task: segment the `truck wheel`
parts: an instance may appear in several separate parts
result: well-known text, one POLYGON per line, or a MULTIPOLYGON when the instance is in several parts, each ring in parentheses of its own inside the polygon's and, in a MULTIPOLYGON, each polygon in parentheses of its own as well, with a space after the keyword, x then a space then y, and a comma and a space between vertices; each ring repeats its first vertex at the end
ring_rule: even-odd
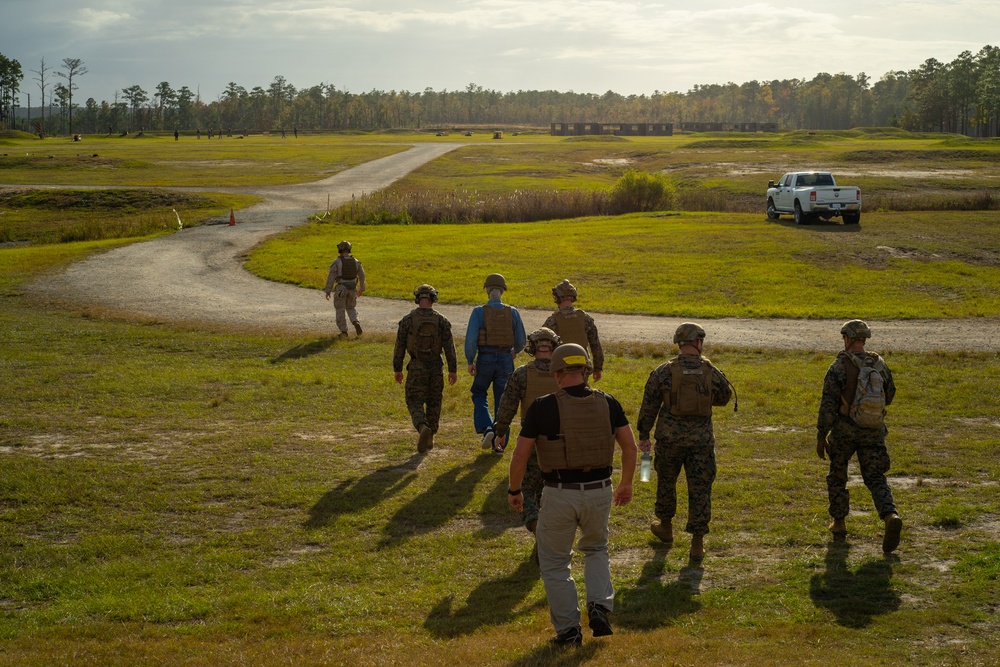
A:
POLYGON ((767 218, 770 220, 778 220, 780 216, 779 212, 776 209, 772 198, 769 198, 767 202, 767 218))
POLYGON ((795 224, 799 225, 806 224, 809 220, 809 216, 803 212, 801 206, 797 200, 794 204, 794 220, 795 224))
POLYGON ((845 213, 843 216, 843 220, 844 224, 859 224, 860 220, 860 212, 855 213, 845 213))

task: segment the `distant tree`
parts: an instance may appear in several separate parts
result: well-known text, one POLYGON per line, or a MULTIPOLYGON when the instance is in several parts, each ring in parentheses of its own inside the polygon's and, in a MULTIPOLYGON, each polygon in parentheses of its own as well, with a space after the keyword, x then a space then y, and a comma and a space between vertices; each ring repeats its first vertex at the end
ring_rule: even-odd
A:
POLYGON ((73 91, 79 87, 73 80, 88 73, 89 70, 85 67, 83 61, 79 59, 69 58, 63 58, 63 65, 66 71, 58 71, 57 74, 67 80, 66 88, 68 92, 69 128, 69 133, 73 135, 73 123, 72 116, 73 102, 72 104, 73 91))
POLYGON ((20 82, 24 79, 20 63, 15 59, 9 59, 0 52, 0 125, 4 125, 9 128, 13 128, 15 123, 14 114, 14 108, 16 101, 16 96, 19 91, 20 82))
POLYGON ((37 75, 34 80, 38 82, 38 85, 41 92, 41 124, 42 132, 46 132, 45 121, 45 113, 46 109, 45 100, 46 90, 47 86, 46 81, 47 78, 46 74, 51 68, 46 67, 44 58, 41 58, 39 70, 30 70, 37 75))
POLYGON ((70 95, 68 87, 60 83, 54 86, 53 91, 54 100, 59 109, 59 118, 58 133, 64 129, 65 120, 69 103, 70 95))
POLYGON ((128 102, 128 107, 130 111, 129 122, 129 129, 134 129, 137 111, 149 98, 148 93, 137 84, 121 90, 122 95, 128 102))

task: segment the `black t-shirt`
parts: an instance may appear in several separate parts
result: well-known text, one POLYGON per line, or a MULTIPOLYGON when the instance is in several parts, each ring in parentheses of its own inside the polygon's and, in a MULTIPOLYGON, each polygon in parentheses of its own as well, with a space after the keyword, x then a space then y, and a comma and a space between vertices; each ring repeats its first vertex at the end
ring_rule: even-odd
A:
MULTIPOLYGON (((527 438, 535 439, 540 436, 557 437, 562 434, 557 400, 554 393, 536 399, 529 407, 522 421, 520 435, 527 438)), ((611 475, 612 467, 587 470, 558 470, 542 474, 543 479, 550 481, 573 482, 583 482, 607 479, 611 475)), ((620 403, 612 396, 605 394, 609 406, 610 414, 609 429, 614 433, 618 428, 630 425, 620 403)), ((592 394, 593 390, 584 384, 564 388, 568 394, 575 397, 586 397, 592 394)))

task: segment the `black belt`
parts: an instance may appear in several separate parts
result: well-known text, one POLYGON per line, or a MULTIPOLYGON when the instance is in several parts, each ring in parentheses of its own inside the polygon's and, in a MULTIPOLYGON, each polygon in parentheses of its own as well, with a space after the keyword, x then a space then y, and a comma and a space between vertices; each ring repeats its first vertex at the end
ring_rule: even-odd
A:
POLYGON ((568 490, 594 490, 606 488, 612 484, 611 479, 606 479, 601 481, 582 483, 564 483, 545 480, 543 485, 550 487, 568 490))

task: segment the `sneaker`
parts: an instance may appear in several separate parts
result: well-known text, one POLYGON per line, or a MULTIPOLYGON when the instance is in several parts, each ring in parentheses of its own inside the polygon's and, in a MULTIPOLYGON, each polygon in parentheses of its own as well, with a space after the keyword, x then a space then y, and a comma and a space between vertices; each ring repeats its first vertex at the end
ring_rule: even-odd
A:
POLYGON ((663 543, 672 544, 673 540, 672 525, 669 521, 665 523, 661 520, 656 520, 651 524, 650 529, 653 535, 660 539, 663 543))
POLYGON ((602 605, 595 602, 589 602, 587 606, 590 627, 594 637, 608 636, 614 634, 608 618, 609 610, 602 605))
POLYGON ((483 433, 481 445, 484 450, 492 448, 495 437, 495 433, 492 429, 488 429, 483 433))
POLYGON ((889 514, 885 520, 885 530, 882 547, 884 553, 888 554, 895 550, 898 546, 900 541, 902 524, 901 518, 896 514, 889 514))
POLYGON ((354 327, 358 336, 360 337, 362 335, 363 331, 362 326, 361 328, 360 322, 356 321, 352 323, 354 327))
POLYGON ((549 640, 550 644, 559 647, 578 647, 582 646, 582 633, 580 627, 573 627, 559 632, 556 636, 549 640))
POLYGON ((427 424, 421 424, 419 430, 418 449, 418 453, 425 453, 433 448, 433 437, 434 435, 432 430, 427 424))

